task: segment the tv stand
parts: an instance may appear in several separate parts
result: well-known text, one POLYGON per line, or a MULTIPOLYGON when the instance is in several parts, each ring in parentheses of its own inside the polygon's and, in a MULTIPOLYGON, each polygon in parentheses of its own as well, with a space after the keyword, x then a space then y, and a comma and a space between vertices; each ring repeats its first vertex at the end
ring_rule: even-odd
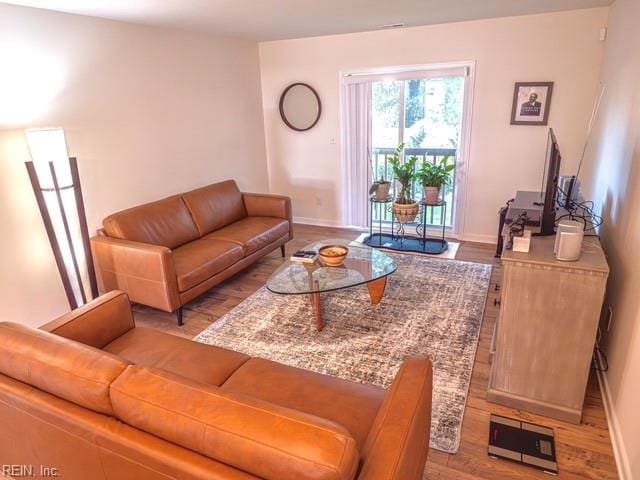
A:
POLYGON ((532 237, 530 252, 522 253, 506 250, 502 251, 502 271, 500 308, 492 343, 490 358, 492 363, 487 397, 489 401, 574 423, 580 423, 584 398, 609 269, 597 236, 585 238, 581 258, 574 262, 557 261, 553 255, 554 237, 532 237))

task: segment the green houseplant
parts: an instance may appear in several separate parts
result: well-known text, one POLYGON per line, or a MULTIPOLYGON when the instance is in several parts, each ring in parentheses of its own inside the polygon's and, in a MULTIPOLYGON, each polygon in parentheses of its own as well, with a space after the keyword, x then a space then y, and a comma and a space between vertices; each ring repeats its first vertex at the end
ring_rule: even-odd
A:
POLYGON ((381 175, 378 180, 374 180, 369 190, 369 195, 375 195, 375 199, 379 201, 385 201, 389 196, 389 194, 391 183, 385 179, 383 175, 381 175))
POLYGON ((400 191, 395 200, 393 205, 394 213, 399 222, 404 223, 408 223, 414 221, 419 209, 419 205, 412 197, 412 189, 415 178, 415 167, 418 157, 412 156, 406 162, 402 163, 401 159, 404 149, 404 144, 400 144, 396 149, 394 153, 388 160, 392 168, 395 180, 400 184, 400 191))
POLYGON ((369 192, 370 196, 374 195, 376 201, 385 201, 389 198, 389 194, 391 182, 385 179, 385 169, 380 170, 376 173, 376 168, 374 165, 373 160, 371 155, 369 155, 369 161, 371 169, 373 181, 370 187, 369 192), (376 181, 376 174, 380 175, 376 181))
POLYGON ((446 155, 440 162, 434 164, 427 162, 423 163, 416 175, 417 179, 423 186, 423 201, 428 204, 437 204, 440 200, 442 191, 442 187, 451 183, 452 173, 455 168, 455 162, 449 163, 450 156, 446 155))

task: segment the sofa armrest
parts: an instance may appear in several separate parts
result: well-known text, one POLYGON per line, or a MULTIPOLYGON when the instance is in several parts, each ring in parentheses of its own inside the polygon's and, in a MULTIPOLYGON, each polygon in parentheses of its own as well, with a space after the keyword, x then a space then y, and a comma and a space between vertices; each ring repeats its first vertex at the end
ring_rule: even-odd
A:
POLYGON ((170 312, 181 306, 178 291, 176 273, 171 250, 167 247, 119 239, 111 237, 98 235, 91 239, 92 251, 100 290, 104 292, 115 290, 124 290, 129 296, 131 301, 140 303, 170 312))
POLYGON ((106 345, 119 337, 131 329, 135 327, 129 299, 125 293, 120 291, 112 291, 89 302, 83 306, 64 315, 40 327, 39 329, 101 349, 106 345))
POLYGON ((358 480, 422 480, 429 446, 431 413, 432 379, 432 365, 430 360, 416 357, 405 360, 386 396, 369 433, 363 452, 363 466, 358 480))
POLYGON ((289 221, 290 239, 293 239, 293 221, 291 203, 290 197, 278 195, 266 194, 242 193, 244 205, 248 216, 260 216, 281 218, 289 221))

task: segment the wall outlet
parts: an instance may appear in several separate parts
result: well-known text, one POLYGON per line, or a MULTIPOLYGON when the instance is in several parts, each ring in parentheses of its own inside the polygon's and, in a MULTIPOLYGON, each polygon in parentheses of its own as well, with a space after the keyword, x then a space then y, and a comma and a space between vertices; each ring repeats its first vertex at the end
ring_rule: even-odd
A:
POLYGON ((317 194, 315 198, 316 202, 316 206, 322 206, 322 198, 319 196, 317 194))
POLYGON ((599 38, 601 42, 604 42, 606 40, 607 34, 607 29, 608 28, 604 27, 602 29, 601 27, 599 34, 600 32, 599 38))

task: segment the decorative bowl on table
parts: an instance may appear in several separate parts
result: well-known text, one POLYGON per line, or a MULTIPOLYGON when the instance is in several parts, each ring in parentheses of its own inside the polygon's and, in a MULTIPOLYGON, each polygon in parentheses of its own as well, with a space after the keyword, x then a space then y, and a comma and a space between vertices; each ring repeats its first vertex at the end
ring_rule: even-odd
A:
POLYGON ((318 253, 324 264, 330 267, 336 267, 342 265, 347 256, 349 250, 347 247, 339 245, 329 245, 323 247, 319 249, 318 253))

